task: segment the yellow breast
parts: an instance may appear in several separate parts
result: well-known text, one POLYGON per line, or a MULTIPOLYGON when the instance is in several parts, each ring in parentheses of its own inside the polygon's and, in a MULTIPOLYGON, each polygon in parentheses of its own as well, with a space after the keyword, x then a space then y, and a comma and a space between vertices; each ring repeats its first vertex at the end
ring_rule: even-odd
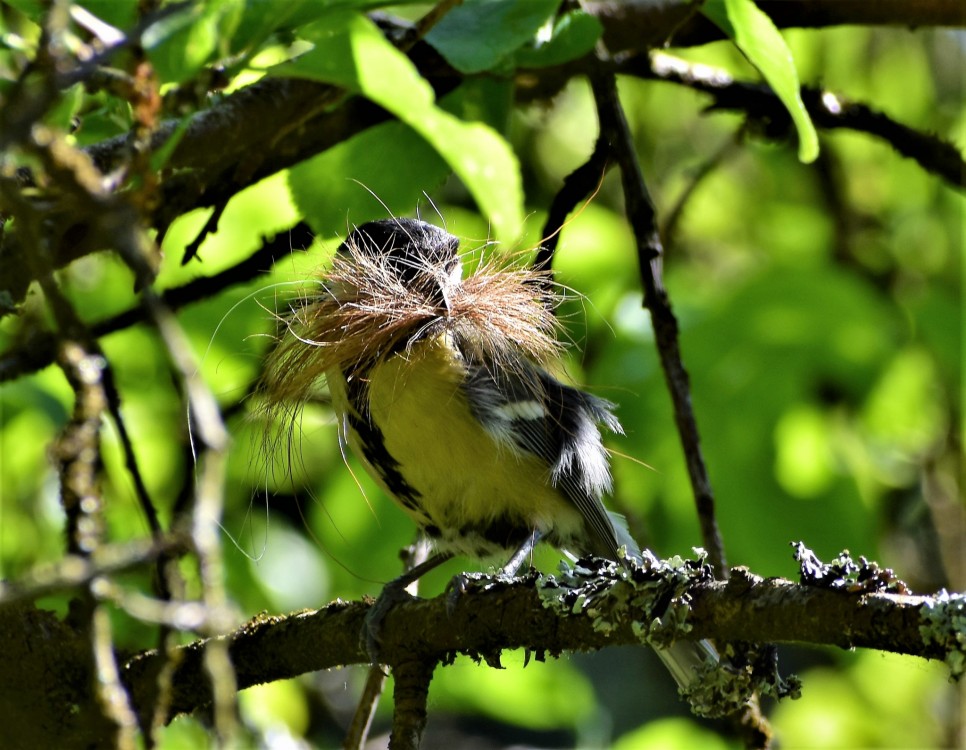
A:
MULTIPOLYGON (((386 450, 396 460, 407 483, 418 492, 418 509, 402 507, 444 547, 474 555, 493 554, 508 547, 497 540, 506 528, 514 527, 522 536, 535 529, 565 537, 579 534, 583 523, 579 512, 550 483, 550 468, 536 457, 495 441, 473 416, 461 385, 467 372, 461 358, 445 332, 426 339, 376 365, 368 374, 369 418, 382 435, 386 450)), ((389 491, 378 470, 367 464, 370 473, 389 491)), ((359 454, 359 437, 348 434, 349 442, 359 454)))

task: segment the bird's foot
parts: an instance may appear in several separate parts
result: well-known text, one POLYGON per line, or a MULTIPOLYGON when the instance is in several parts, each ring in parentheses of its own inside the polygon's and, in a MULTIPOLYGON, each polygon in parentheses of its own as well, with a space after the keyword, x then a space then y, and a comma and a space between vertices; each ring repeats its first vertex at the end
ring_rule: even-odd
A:
POLYGON ((412 601, 417 598, 408 592, 405 585, 397 585, 396 580, 386 585, 365 616, 364 626, 361 635, 371 664, 381 663, 379 658, 382 644, 382 628, 383 622, 393 607, 398 604, 412 601))

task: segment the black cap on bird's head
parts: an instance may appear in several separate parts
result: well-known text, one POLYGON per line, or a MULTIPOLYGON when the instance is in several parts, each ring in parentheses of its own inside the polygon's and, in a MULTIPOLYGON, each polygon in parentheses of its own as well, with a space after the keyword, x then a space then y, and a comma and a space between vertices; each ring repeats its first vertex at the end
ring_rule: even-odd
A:
POLYGON ((448 307, 448 302, 445 287, 454 277, 458 278, 462 269, 458 253, 460 239, 433 225, 419 220, 406 218, 392 218, 369 222, 357 227, 339 248, 340 253, 354 253, 383 261, 403 285, 410 289, 424 291, 432 298, 448 307))

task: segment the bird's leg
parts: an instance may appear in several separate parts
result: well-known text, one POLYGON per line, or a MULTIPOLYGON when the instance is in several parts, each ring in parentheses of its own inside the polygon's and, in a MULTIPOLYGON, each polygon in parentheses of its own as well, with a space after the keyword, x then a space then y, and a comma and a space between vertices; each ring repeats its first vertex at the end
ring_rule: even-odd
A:
MULTIPOLYGON (((535 529, 521 544, 508 561, 501 569, 499 575, 511 577, 515 576, 530 556, 536 545, 543 536, 543 532, 535 529)), ((474 582, 480 579, 478 575, 471 576, 465 573, 454 575, 448 587, 449 593, 447 604, 447 610, 451 613, 461 595, 465 594, 474 582)), ((484 582, 484 588, 491 584, 484 582)))
POLYGON ((368 654, 372 663, 378 663, 378 653, 381 640, 380 633, 382 622, 392 607, 401 602, 410 600, 414 597, 405 590, 425 574, 451 558, 453 555, 450 551, 436 554, 385 585, 379 596, 366 614, 363 634, 368 654))
POLYGON ((501 575, 510 576, 516 576, 520 569, 531 555, 536 545, 544 535, 540 530, 534 529, 511 557, 501 570, 501 575))
MULTIPOLYGON (((527 561, 532 554, 535 547, 543 535, 541 531, 534 529, 507 562, 501 570, 501 575, 512 576, 516 576, 520 569, 527 561)), ((525 663, 528 663, 530 658, 530 649, 525 649, 525 663)))

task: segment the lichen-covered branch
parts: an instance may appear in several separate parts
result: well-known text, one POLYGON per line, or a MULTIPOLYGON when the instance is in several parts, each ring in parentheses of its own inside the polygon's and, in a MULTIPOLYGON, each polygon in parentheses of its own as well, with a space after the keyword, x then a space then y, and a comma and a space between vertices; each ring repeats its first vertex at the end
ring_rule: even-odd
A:
MULTIPOLYGON (((860 647, 946 661, 955 677, 963 674, 966 643, 966 596, 941 593, 932 597, 893 593, 863 584, 856 575, 799 583, 783 579, 764 579, 738 567, 728 582, 713 580, 701 565, 677 562, 655 577, 630 581, 618 565, 575 571, 567 580, 546 575, 519 579, 478 576, 463 596, 411 601, 395 607, 385 618, 382 647, 385 660, 394 665, 417 657, 445 661, 458 652, 495 663, 503 649, 528 648, 540 655, 685 638, 691 640, 710 638, 717 642, 796 643, 854 648, 860 647)), ((260 616, 226 637, 240 688, 343 665, 367 663, 368 658, 359 636, 368 604, 336 602, 320 610, 281 617, 260 616)), ((202 662, 205 640, 183 647, 173 680, 172 713, 183 713, 211 701, 202 662)), ((127 663, 123 676, 140 711, 153 704, 154 686, 152 676, 161 655, 148 651, 127 663)))
MULTIPOLYGON (((425 664, 446 664, 458 653, 496 665, 504 649, 528 648, 540 659, 550 654, 601 649, 609 646, 713 638, 724 651, 733 643, 789 643, 872 649, 946 661, 954 678, 966 670, 966 595, 941 593, 931 596, 909 595, 891 573, 861 559, 857 564, 845 555, 826 565, 800 546, 797 551, 803 582, 758 577, 743 568, 734 569, 729 582, 715 581, 703 562, 674 560, 631 573, 618 564, 587 560, 564 575, 511 578, 477 575, 468 577, 466 593, 404 603, 392 609, 384 620, 382 652, 392 667, 416 659, 425 664)), ((367 663, 368 657, 360 636, 369 604, 337 601, 319 610, 276 617, 261 615, 232 632, 172 649, 172 654, 151 650, 129 659, 119 675, 143 721, 151 718, 163 697, 161 721, 212 703, 211 683, 204 656, 214 642, 226 650, 240 688, 345 665, 367 663), (170 685, 159 695, 158 673, 170 669, 170 685)), ((84 640, 66 630, 61 640, 49 636, 66 628, 51 614, 32 609, 22 600, 0 605, 0 633, 5 633, 8 661, 40 674, 57 675, 58 689, 43 700, 52 714, 57 696, 70 705, 89 706, 88 683, 77 679, 77 664, 90 657, 84 640)), ((766 658, 748 658, 730 675, 780 693, 795 688, 777 676, 766 658)), ((90 737, 80 728, 101 718, 64 711, 55 731, 69 749, 71 736, 90 737)), ((0 684, 0 696, 9 706, 37 699, 31 693, 5 691, 0 684)), ((739 647, 735 657, 750 654, 739 647)), ((50 590, 41 585, 36 596, 50 590)))

